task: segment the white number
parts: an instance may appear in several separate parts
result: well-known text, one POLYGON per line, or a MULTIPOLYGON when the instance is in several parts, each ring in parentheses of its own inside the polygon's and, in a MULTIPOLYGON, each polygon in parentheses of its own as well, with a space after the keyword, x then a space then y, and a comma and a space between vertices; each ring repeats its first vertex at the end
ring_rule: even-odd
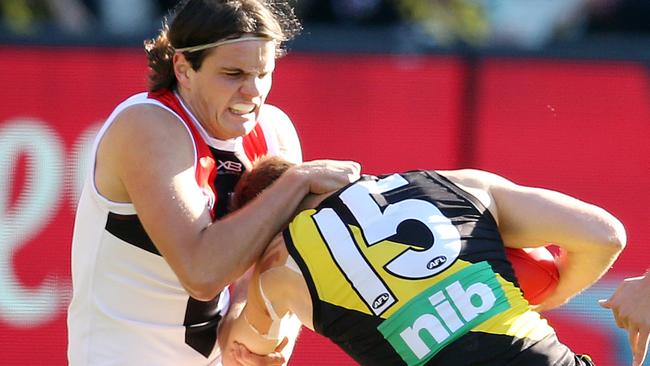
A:
POLYGON ((369 307, 376 315, 380 315, 396 301, 392 294, 372 268, 365 260, 355 243, 347 228, 338 215, 329 207, 318 212, 313 217, 326 243, 330 249, 333 257, 353 286, 369 307))
MULTIPOLYGON (((434 244, 427 250, 416 250, 409 248, 385 265, 385 269, 395 276, 412 279, 420 279, 427 278, 439 273, 452 265, 459 255, 461 247, 459 232, 449 219, 434 205, 427 201, 416 199, 407 199, 391 204, 378 204, 373 197, 404 186, 409 183, 397 173, 377 181, 361 181, 351 186, 340 194, 340 198, 355 217, 369 246, 379 243, 397 234, 397 227, 406 220, 415 220, 424 224, 433 236, 434 244)), ((337 263, 342 269, 353 286, 375 314, 380 314, 396 301, 391 292, 366 260, 355 244, 349 230, 332 209, 323 209, 313 216, 320 230, 337 263)))
POLYGON ((369 245, 373 245, 397 234, 397 227, 406 220, 417 220, 426 226, 434 237, 434 244, 428 250, 415 250, 410 248, 398 256, 386 265, 386 269, 394 275, 411 279, 418 279, 430 277, 448 268, 459 255, 461 246, 459 232, 447 217, 434 205, 427 201, 416 199, 408 199, 392 204, 388 204, 382 212, 376 201, 372 198, 371 194, 381 194, 409 184, 406 180, 397 173, 376 182, 371 180, 359 182, 349 188, 339 196, 356 218, 369 245))

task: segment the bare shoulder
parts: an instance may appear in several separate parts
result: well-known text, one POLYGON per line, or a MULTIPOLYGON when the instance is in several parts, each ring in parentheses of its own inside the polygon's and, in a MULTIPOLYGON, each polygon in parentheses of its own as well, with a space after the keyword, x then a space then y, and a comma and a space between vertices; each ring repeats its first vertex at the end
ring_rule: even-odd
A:
POLYGON ((95 176, 97 187, 101 193, 110 199, 123 202, 130 201, 125 185, 125 180, 134 177, 150 178, 155 179, 157 175, 156 171, 169 168, 177 171, 182 166, 193 164, 194 152, 192 140, 184 124, 172 113, 158 106, 146 104, 137 104, 129 107, 119 113, 106 131, 98 146, 96 162, 96 171, 95 176))
POLYGON ((107 139, 111 139, 112 135, 116 137, 112 140, 123 141, 123 145, 128 145, 129 142, 143 140, 147 140, 150 144, 156 142, 151 140, 153 138, 158 138, 163 140, 172 139, 176 141, 183 135, 189 135, 185 126, 176 116, 169 111, 158 106, 150 104, 138 104, 127 108, 117 115, 115 120, 107 132, 107 139))
POLYGON ((460 170, 436 171, 441 175, 447 178, 460 188, 478 199, 492 214, 495 219, 499 222, 498 212, 494 194, 495 190, 499 187, 503 187, 513 185, 513 183, 502 177, 496 174, 481 170, 475 169, 462 169, 460 170))

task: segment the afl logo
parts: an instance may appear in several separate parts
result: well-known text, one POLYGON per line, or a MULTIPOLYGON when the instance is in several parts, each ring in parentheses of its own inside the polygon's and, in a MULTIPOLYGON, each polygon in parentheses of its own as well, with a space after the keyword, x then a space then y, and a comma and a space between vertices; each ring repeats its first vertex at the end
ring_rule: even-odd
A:
POLYGON ((388 293, 382 293, 374 300, 372 305, 373 309, 377 309, 384 305, 389 299, 389 297, 388 293))
POLYGON ((447 262, 447 258, 444 256, 437 256, 427 263, 427 269, 432 270, 437 268, 441 266, 447 262))

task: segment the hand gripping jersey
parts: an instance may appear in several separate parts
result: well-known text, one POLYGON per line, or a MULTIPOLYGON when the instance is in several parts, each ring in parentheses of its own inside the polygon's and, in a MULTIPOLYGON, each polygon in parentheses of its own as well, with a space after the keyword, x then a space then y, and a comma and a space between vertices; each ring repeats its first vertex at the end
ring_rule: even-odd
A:
POLYGON ((503 365, 550 366, 575 365, 574 354, 558 341, 552 328, 535 312, 529 311, 506 256, 495 220, 478 200, 433 171, 416 171, 379 177, 366 177, 329 197, 314 210, 307 210, 298 215, 283 233, 289 253, 298 264, 309 287, 313 306, 313 322, 316 331, 332 340, 362 365, 503 365))
POLYGON ((98 134, 92 154, 92 167, 88 173, 77 211, 72 248, 73 298, 68 311, 68 326, 69 338, 68 357, 71 365, 213 365, 219 362, 220 354, 216 341, 217 326, 229 303, 228 291, 224 291, 210 302, 198 301, 188 295, 141 225, 133 204, 109 201, 97 191, 94 180, 94 168, 95 156, 99 142, 117 115, 127 107, 138 104, 153 104, 174 114, 185 127, 195 146, 195 177, 214 220, 226 214, 232 188, 253 159, 263 154, 282 155, 291 160, 299 162, 300 148, 295 131, 285 114, 273 106, 264 106, 257 127, 246 137, 224 141, 210 137, 174 92, 166 91, 158 94, 138 94, 128 99, 117 107, 98 134), (281 137, 285 145, 280 144, 279 131, 294 135, 281 137), (295 146, 285 147, 287 139, 295 142, 295 146))

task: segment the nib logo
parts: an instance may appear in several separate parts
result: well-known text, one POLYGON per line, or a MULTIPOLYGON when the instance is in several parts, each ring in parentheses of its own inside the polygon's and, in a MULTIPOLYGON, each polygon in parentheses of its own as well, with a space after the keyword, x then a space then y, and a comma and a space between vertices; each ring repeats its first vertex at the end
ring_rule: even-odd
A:
POLYGON ((431 358, 444 347, 472 329, 496 315, 508 309, 510 305, 494 273, 485 261, 470 266, 439 282, 411 300, 380 325, 378 329, 401 356, 407 364, 422 364, 431 358))

